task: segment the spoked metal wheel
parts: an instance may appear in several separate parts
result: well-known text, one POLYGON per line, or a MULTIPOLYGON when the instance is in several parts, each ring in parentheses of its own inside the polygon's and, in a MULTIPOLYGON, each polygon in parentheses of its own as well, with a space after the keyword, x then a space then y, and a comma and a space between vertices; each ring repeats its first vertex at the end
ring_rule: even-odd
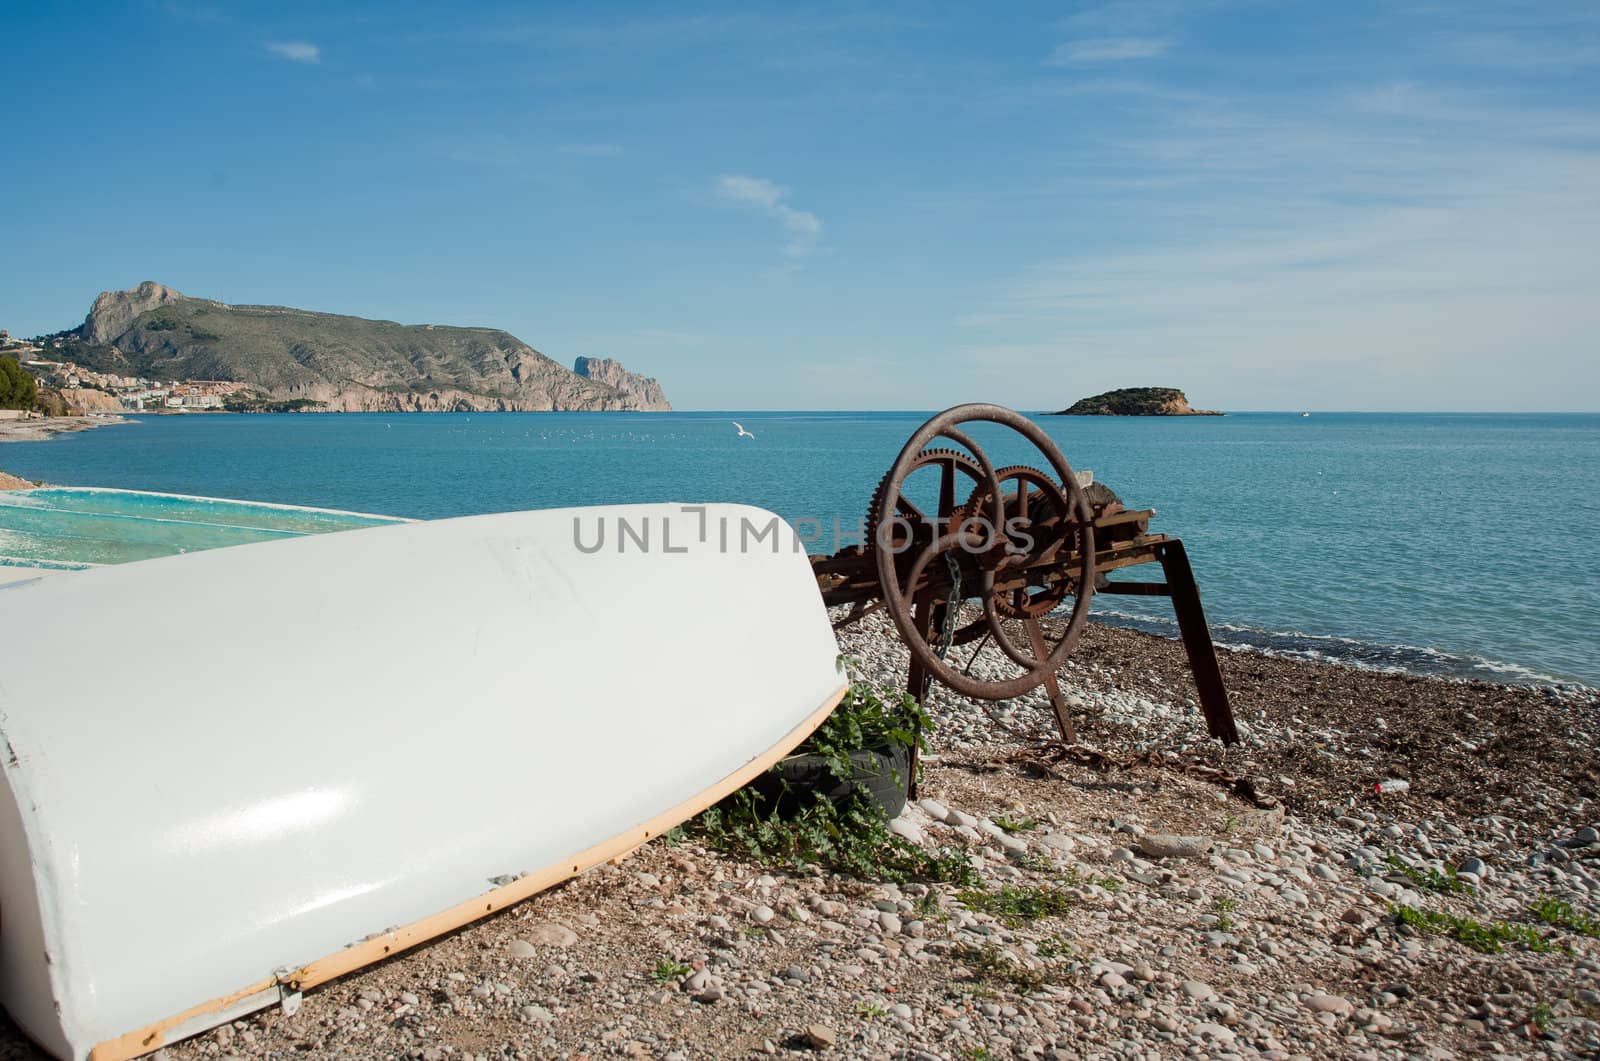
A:
POLYGON ((1048 683, 1066 736, 1070 730, 1053 677, 1075 646, 1087 616, 1094 585, 1095 555, 1092 513, 1075 474, 1055 443, 1030 419, 997 405, 971 404, 949 409, 926 422, 905 445, 877 492, 867 528, 875 553, 884 605, 913 656, 914 668, 963 695, 983 700, 1011 699, 1048 683), (996 470, 986 453, 961 427, 978 421, 999 424, 1021 434, 1041 453, 1048 471, 1020 465, 996 470), (984 677, 956 667, 946 658, 951 646, 990 638, 1020 673, 984 677), (936 511, 930 515, 904 495, 913 472, 936 466, 941 470, 936 511), (1063 630, 1054 640, 1046 637, 1037 619, 1070 599, 1071 609, 1063 630), (929 449, 938 439, 955 444, 959 449, 929 449))

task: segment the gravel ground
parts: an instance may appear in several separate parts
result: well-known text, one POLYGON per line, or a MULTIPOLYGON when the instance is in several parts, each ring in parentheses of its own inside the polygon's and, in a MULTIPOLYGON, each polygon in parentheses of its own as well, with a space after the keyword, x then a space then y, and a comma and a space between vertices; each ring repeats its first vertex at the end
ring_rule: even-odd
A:
MULTIPOLYGON (((1535 918, 1533 903, 1558 899, 1600 932, 1599 704, 1592 692, 1442 682, 1229 652, 1222 661, 1246 741, 1225 754, 1205 738, 1180 647, 1139 633, 1093 626, 1062 677, 1092 752, 1015 737, 1051 726, 1042 697, 1005 705, 1003 729, 974 704, 940 691, 929 706, 939 726, 918 796, 894 827, 925 846, 965 848, 989 889, 1055 899, 1045 917, 1005 919, 951 885, 888 885, 821 875, 790 875, 684 843, 661 842, 421 949, 309 993, 294 1017, 272 1010, 162 1051, 170 1059, 245 1057, 449 1058, 826 1056, 920 1058, 1439 1057, 1489 1053, 1600 1057, 1600 940, 1535 918), (1394 904, 1521 934, 1492 953, 1399 922, 1394 904), (1246 776, 1269 798, 1249 801, 1218 780, 1246 776), (1409 793, 1376 796, 1373 783, 1406 778, 1409 793)), ((842 639, 867 674, 898 683, 906 655, 885 624, 870 619, 842 639)), ((7 1028, 0 1058, 33 1056, 7 1028)))

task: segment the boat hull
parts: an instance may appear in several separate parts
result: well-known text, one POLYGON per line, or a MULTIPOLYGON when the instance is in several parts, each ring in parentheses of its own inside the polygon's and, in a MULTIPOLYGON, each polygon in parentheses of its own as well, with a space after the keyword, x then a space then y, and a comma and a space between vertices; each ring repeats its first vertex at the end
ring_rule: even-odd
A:
POLYGON ((642 843, 737 788, 803 739, 843 694, 832 632, 794 533, 769 513, 741 506, 648 505, 522 513, 393 526, 214 550, 0 587, 0 644, 25 665, 0 680, 7 792, 0 796, 0 1001, 30 1036, 61 1057, 138 1055, 451 930, 642 843))

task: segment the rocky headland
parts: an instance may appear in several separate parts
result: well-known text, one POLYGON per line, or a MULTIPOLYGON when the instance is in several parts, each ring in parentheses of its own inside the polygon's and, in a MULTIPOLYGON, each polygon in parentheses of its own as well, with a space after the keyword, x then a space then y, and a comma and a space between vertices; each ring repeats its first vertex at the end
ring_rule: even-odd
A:
POLYGON ((626 371, 620 362, 607 358, 578 357, 574 365, 574 374, 613 388, 620 395, 636 398, 645 408, 667 410, 671 407, 657 379, 626 371))
POLYGON ((248 384, 242 403, 338 411, 668 411, 671 407, 658 383, 603 360, 604 370, 593 375, 569 370, 509 333, 491 328, 412 325, 275 306, 235 305, 187 295, 149 280, 129 290, 102 292, 81 327, 57 336, 57 356, 100 372, 162 380, 213 380, 248 384))
POLYGON ((1158 387, 1117 389, 1082 399, 1052 415, 1099 416, 1220 416, 1225 414, 1219 411, 1192 409, 1183 391, 1174 388, 1158 387))

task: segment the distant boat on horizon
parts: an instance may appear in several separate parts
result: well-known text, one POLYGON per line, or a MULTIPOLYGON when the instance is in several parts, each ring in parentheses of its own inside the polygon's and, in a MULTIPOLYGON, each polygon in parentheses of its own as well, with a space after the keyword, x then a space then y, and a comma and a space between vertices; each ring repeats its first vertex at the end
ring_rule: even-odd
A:
POLYGON ((1311 414, 1307 411, 1303 411, 1301 414, 1302 417, 1309 417, 1311 414))

